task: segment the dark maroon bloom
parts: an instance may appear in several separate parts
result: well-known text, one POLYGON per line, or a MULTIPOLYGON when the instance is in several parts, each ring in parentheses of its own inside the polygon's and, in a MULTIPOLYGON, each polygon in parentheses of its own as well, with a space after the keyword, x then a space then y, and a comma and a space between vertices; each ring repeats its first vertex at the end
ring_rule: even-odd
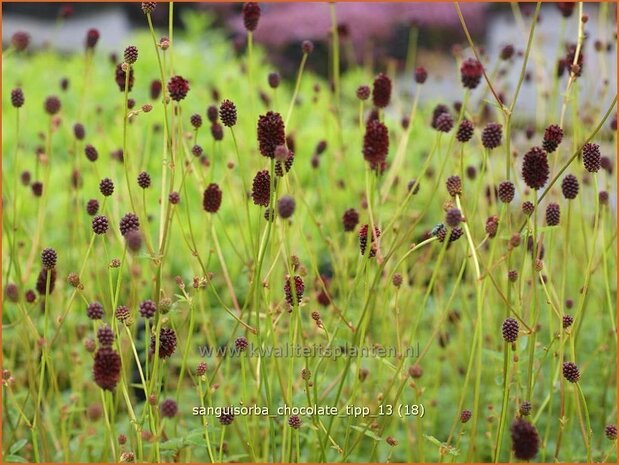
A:
POLYGON ((55 268, 57 260, 57 254, 55 250, 51 248, 47 248, 42 251, 41 256, 41 261, 44 269, 49 270, 55 268))
POLYGON ((389 104, 391 96, 392 86, 391 80, 388 76, 383 73, 376 76, 373 84, 372 95, 373 103, 375 107, 380 108, 385 108, 389 104))
POLYGON ((601 155, 600 150, 598 144, 588 142, 583 146, 582 153, 583 162, 586 170, 592 173, 599 171, 601 164, 601 155))
POLYGON ((202 125, 202 117, 198 114, 193 114, 190 118, 190 122, 194 129, 199 129, 202 125))
POLYGON ((617 440, 618 434, 617 428, 614 424, 610 424, 605 427, 605 435, 609 440, 613 441, 617 440))
POLYGON ((274 89, 278 87, 280 83, 281 79, 280 73, 276 72, 270 72, 268 76, 268 82, 270 87, 274 89))
POLYGON ((389 135, 387 127, 383 123, 378 120, 372 120, 367 123, 363 143, 363 150, 364 159, 374 168, 378 166, 385 161, 388 153, 389 145, 389 135))
POLYGON ((266 170, 261 170, 255 175, 252 185, 252 197, 253 201, 256 205, 260 205, 266 207, 269 205, 270 199, 270 173, 266 170))
POLYGON ((312 41, 308 40, 304 40, 301 45, 302 52, 307 55, 311 54, 312 53, 314 49, 314 45, 312 41))
POLYGON ((472 416, 472 412, 470 410, 466 409, 465 409, 461 411, 460 415, 460 419, 461 423, 466 423, 470 420, 472 416))
POLYGON ((56 278, 57 274, 55 269, 48 270, 44 269, 40 271, 40 272, 37 278, 36 284, 36 288, 37 292, 41 295, 46 295, 47 279, 47 275, 49 271, 50 276, 49 291, 49 295, 53 292, 55 285, 56 278))
POLYGON ((526 416, 530 415, 532 409, 532 405, 529 401, 525 401, 520 404, 519 408, 519 412, 522 416, 526 416))
POLYGON ((446 213, 445 219, 445 223, 451 228, 455 228, 461 223, 463 219, 461 211, 457 208, 450 208, 446 213))
POLYGON ((84 154, 85 152, 86 157, 89 161, 94 162, 98 159, 98 153, 95 147, 90 144, 87 144, 84 149, 84 154))
POLYGON ((459 176, 449 176, 446 182, 446 187, 449 194, 453 197, 457 195, 462 195, 462 182, 459 176))
POLYGON ((612 175, 613 171, 613 163, 611 159, 610 158, 606 156, 602 156, 600 160, 601 168, 605 170, 610 175, 612 175))
POLYGON ((485 228, 486 232, 490 238, 494 238, 495 237, 498 230, 499 223, 499 219, 496 215, 489 216, 486 221, 485 228))
POLYGON ((474 128, 473 124, 471 121, 464 119, 460 124, 457 132, 456 137, 459 142, 464 143, 468 142, 473 136, 474 128))
POLYGON ((371 92, 370 87, 366 85, 362 85, 358 87, 356 91, 356 95, 359 100, 363 101, 367 100, 370 96, 371 92))
POLYGON ((124 58, 125 62, 129 64, 133 64, 137 61, 138 57, 138 50, 136 46, 131 45, 127 47, 126 47, 124 51, 124 58))
POLYGON ((100 35, 99 31, 96 29, 92 28, 87 31, 85 42, 85 45, 86 49, 94 49, 99 39, 100 35))
POLYGON ((134 84, 134 71, 132 67, 129 68, 127 78, 127 72, 123 68, 122 63, 118 63, 115 69, 115 81, 120 91, 124 93, 126 84, 127 88, 127 92, 131 92, 134 84))
POLYGON ((529 216, 533 213, 535 208, 533 203, 529 201, 525 201, 522 205, 522 210, 525 215, 529 216))
POLYGON ((140 315, 144 318, 149 319, 155 316, 157 308, 155 303, 152 300, 148 299, 141 302, 139 306, 139 311, 140 315))
POLYGON ((210 105, 207 109, 206 113, 207 117, 208 120, 212 123, 216 123, 218 119, 218 108, 214 105, 210 105))
MULTIPOLYGON (((369 226, 367 223, 360 228, 359 235, 359 241, 361 254, 364 255, 367 247, 369 226)), ((371 246, 368 255, 370 258, 375 257, 377 251, 377 247, 376 240, 381 236, 381 232, 379 228, 375 225, 374 231, 371 238, 371 246)))
POLYGON ((579 183, 576 177, 572 174, 568 174, 563 178, 561 186, 563 195, 566 199, 571 200, 576 198, 578 194, 579 190, 579 183))
POLYGON ((12 35, 11 40, 11 44, 15 49, 18 52, 25 50, 29 46, 30 42, 30 35, 23 31, 17 31, 12 35))
POLYGON ((142 10, 144 14, 152 14, 152 12, 156 9, 157 3, 155 2, 142 2, 141 5, 142 10))
POLYGON ((574 320, 572 316, 567 314, 562 317, 562 327, 565 329, 569 328, 572 325, 574 320))
POLYGON ((60 111, 61 107, 61 103, 58 97, 54 96, 50 96, 46 98, 44 106, 46 112, 50 115, 54 115, 58 113, 60 111))
POLYGON ((102 318, 104 314, 104 310, 102 304, 97 301, 94 301, 88 305, 87 310, 87 315, 89 319, 94 320, 98 320, 102 318))
POLYGON ((469 58, 464 60, 462 64, 460 69, 461 75, 461 80, 464 87, 470 89, 475 89, 480 83, 483 72, 483 67, 481 63, 477 60, 473 58, 469 58))
POLYGON ((95 234, 101 235, 106 233, 109 225, 107 217, 103 216, 95 216, 92 221, 92 229, 95 234))
POLYGON ((513 183, 509 181, 504 181, 499 184, 498 189, 498 198, 504 203, 509 203, 513 200, 515 193, 515 187, 513 183))
POLYGON ((508 271, 508 280, 511 282, 516 282, 518 279, 518 271, 516 270, 512 270, 508 271))
POLYGON ((26 291, 24 295, 26 302, 31 303, 32 303, 36 300, 36 296, 35 292, 31 289, 30 289, 26 291))
POLYGON ((579 370, 577 366, 574 362, 564 362, 562 370, 563 371, 563 375, 568 382, 574 383, 578 382, 580 378, 580 374, 579 370))
POLYGON ((548 180, 549 174, 549 169, 547 155, 545 151, 538 147, 533 147, 525 154, 522 167, 522 175, 525 182, 530 189, 539 190, 544 186, 548 180))
POLYGON ((535 426, 522 418, 517 418, 511 423, 510 431, 512 442, 512 449, 515 457, 520 460, 531 460, 538 454, 540 440, 535 426))
POLYGON ((174 191, 175 192, 171 192, 168 197, 169 202, 173 205, 176 205, 180 203, 181 197, 180 199, 180 195, 178 192, 174 191))
POLYGON ((509 60, 514 54, 515 50, 513 45, 509 44, 507 44, 501 49, 500 58, 503 60, 509 60))
POLYGON ((11 91, 11 103, 13 107, 18 108, 22 107, 25 101, 23 90, 20 88, 16 88, 11 91))
POLYGON ((234 412, 232 408, 230 407, 225 407, 221 409, 221 413, 218 417, 219 423, 225 426, 226 426, 230 425, 234 420, 234 412))
POLYGON ((545 129, 543 141, 542 146, 546 152, 551 153, 555 151, 561 142, 563 137, 563 131, 560 126, 553 124, 545 129))
POLYGON ((436 120, 436 129, 440 132, 446 133, 450 132, 453 127, 454 123, 453 117, 448 112, 441 114, 436 120))
POLYGON ((217 141, 221 141, 223 138, 224 134, 223 130, 223 126, 216 122, 211 124, 211 134, 214 140, 217 141))
POLYGON ((548 226, 555 226, 559 224, 560 220, 560 206, 556 203, 549 203, 546 209, 546 222, 548 226))
POLYGON ((20 176, 21 182, 24 186, 26 186, 30 185, 31 179, 31 175, 30 171, 26 170, 22 172, 20 176))
POLYGON ((600 191, 598 195, 599 203, 602 205, 607 205, 609 200, 609 195, 608 191, 602 190, 604 191, 600 191))
POLYGON ((428 75, 427 70, 423 67, 418 67, 415 69, 414 76, 415 80, 417 84, 423 84, 426 82, 428 75))
POLYGON ((76 139, 82 141, 85 137, 85 130, 84 126, 80 123, 76 123, 73 127, 73 132, 76 139))
POLYGON ((259 150, 262 155, 269 158, 274 158, 276 149, 278 146, 285 145, 285 129, 284 122, 280 114, 275 112, 269 111, 268 113, 259 116, 257 127, 257 137, 259 144, 259 150))
POLYGON ((235 339, 235 347, 238 352, 242 352, 246 350, 249 345, 248 341, 245 337, 241 336, 235 339))
POLYGON ((433 111, 431 123, 431 127, 434 129, 438 129, 437 127, 437 123, 438 119, 441 115, 445 113, 449 113, 449 109, 446 105, 440 104, 438 104, 434 109, 433 111))
POLYGON ((33 193, 35 197, 41 197, 43 192, 43 186, 42 182, 36 181, 32 183, 31 188, 33 193))
POLYGON ((293 214, 296 206, 295 200, 291 197, 286 195, 280 198, 278 202, 278 212, 280 217, 284 219, 290 218, 293 214))
POLYGON ((304 282, 300 276, 294 276, 294 278, 288 277, 285 280, 284 287, 284 291, 286 300, 290 307, 293 307, 295 302, 295 296, 297 305, 301 303, 304 291, 304 282), (294 280, 294 296, 291 284, 291 280, 294 280))
POLYGON ((105 390, 114 390, 120 378, 121 368, 121 359, 118 353, 109 347, 103 347, 95 352, 93 370, 94 380, 99 387, 105 390))
POLYGON ((114 191, 114 184, 112 180, 108 178, 105 178, 101 180, 99 185, 99 189, 102 195, 107 196, 105 197, 111 196, 114 191))
POLYGON ((162 84, 160 80, 153 80, 150 85, 150 96, 152 100, 156 100, 160 97, 162 89, 162 84))
POLYGON ((160 406, 160 412, 163 417, 172 418, 177 415, 178 410, 177 402, 172 399, 165 399, 160 406))
POLYGON ((139 220, 137 216, 133 213, 126 213, 121 219, 119 224, 120 232, 124 236, 130 231, 138 231, 140 226, 139 220))
POLYGON ((252 32, 256 30, 260 17, 261 11, 260 7, 257 2, 246 2, 242 8, 242 12, 243 22, 246 30, 252 32))
POLYGON ((216 213, 219 209, 221 205, 222 199, 222 192, 218 185, 214 183, 210 183, 205 190, 203 194, 203 209, 207 212, 212 213, 216 213))
POLYGON ((130 312, 129 308, 123 305, 119 305, 121 306, 118 306, 115 312, 115 317, 119 322, 124 323, 128 320, 130 316, 130 312))
POLYGON ((559 10, 561 14, 564 18, 569 18, 573 13, 576 3, 574 2, 557 2, 556 5, 559 10))
MULTIPOLYGON (((169 358, 174 352, 176 348, 177 340, 176 334, 174 330, 170 328, 162 328, 159 335, 159 349, 158 356, 161 358, 169 358)), ((156 340, 153 334, 150 341, 150 349, 151 353, 155 353, 156 347, 156 340)))
POLYGON ((17 285, 13 283, 8 283, 5 289, 5 294, 7 299, 12 302, 15 303, 19 301, 19 289, 17 285))
POLYGON ((417 195, 419 191, 420 187, 420 182, 414 179, 411 179, 407 184, 407 188, 408 192, 412 191, 412 195, 417 195))
POLYGON ((182 77, 177 75, 178 76, 172 76, 169 81, 167 87, 170 98, 175 101, 179 101, 185 98, 189 90, 189 82, 182 77))
POLYGON ((344 212, 342 219, 344 231, 349 232, 354 230, 359 222, 359 214, 355 209, 351 208, 344 212))
POLYGON ((95 199, 90 199, 87 203, 86 207, 87 213, 91 216, 95 216, 99 209, 99 202, 95 199))
POLYGON ((147 189, 151 184, 151 180, 150 176, 147 172, 143 171, 141 172, 140 172, 137 178, 138 185, 143 189, 147 189))
POLYGON ((292 167, 294 160, 294 154, 291 150, 286 150, 287 154, 285 159, 283 163, 279 160, 276 161, 274 169, 276 176, 283 177, 285 173, 288 173, 292 167))
POLYGON ((114 344, 115 336, 112 330, 108 325, 104 325, 98 329, 97 334, 97 338, 101 346, 106 347, 110 347, 114 344))
POLYGON ((502 139, 502 125, 498 123, 490 123, 482 130, 482 144, 485 148, 489 149, 493 149, 501 145, 502 139))
POLYGON ((517 340, 519 331, 519 324, 514 318, 508 318, 503 321, 502 327, 502 334, 505 341, 509 343, 513 343, 517 340))
POLYGON ((198 158, 202 156, 203 154, 203 148, 199 145, 197 144, 192 147, 191 151, 194 156, 198 158))
POLYGON ((299 429, 302 424, 302 422, 301 418, 297 415, 291 415, 288 420, 288 424, 291 428, 295 429, 299 429))
POLYGON ((237 121, 237 110, 235 104, 229 100, 225 99, 221 104, 219 110, 219 116, 224 126, 231 127, 235 125, 237 121))

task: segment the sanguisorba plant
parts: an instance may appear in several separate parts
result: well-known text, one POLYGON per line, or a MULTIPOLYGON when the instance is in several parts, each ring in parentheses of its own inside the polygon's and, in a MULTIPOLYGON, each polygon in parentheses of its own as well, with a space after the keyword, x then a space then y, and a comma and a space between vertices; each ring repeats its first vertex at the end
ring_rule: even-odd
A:
POLYGON ((175 4, 141 3, 146 31, 108 60, 98 46, 100 31, 89 29, 82 53, 66 58, 47 51, 29 51, 30 35, 16 32, 4 53, 3 148, 3 454, 7 461, 64 462, 251 462, 407 461, 411 462, 606 461, 616 459, 616 270, 615 97, 611 96, 609 5, 599 5, 596 20, 578 2, 545 7, 560 18, 553 60, 542 54, 540 2, 533 8, 513 4, 511 11, 523 41, 484 51, 472 39, 461 6, 453 4, 467 42, 454 45, 450 76, 458 101, 431 94, 436 74, 430 63, 417 63, 418 24, 411 26, 404 74, 384 62, 360 63, 349 29, 362 25, 340 23, 337 3, 313 5, 328 10, 330 28, 324 43, 301 42, 297 72, 275 71, 254 39, 261 26, 262 6, 251 1, 239 7, 244 35, 232 43, 204 13, 187 13, 184 32, 175 31, 175 4), (523 89, 539 111, 529 116, 521 105, 523 89), (311 71, 322 58, 328 60, 326 79, 311 71), (166 32, 155 29, 153 14, 169 19, 166 32), (57 90, 39 77, 44 73, 59 81, 57 90))

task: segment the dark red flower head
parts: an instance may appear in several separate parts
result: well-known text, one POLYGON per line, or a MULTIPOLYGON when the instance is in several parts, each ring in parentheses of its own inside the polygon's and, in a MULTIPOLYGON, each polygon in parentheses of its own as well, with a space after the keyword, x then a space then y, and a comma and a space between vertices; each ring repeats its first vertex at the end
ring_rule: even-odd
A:
POLYGON ((260 115, 257 124, 257 137, 259 144, 259 150, 262 155, 269 158, 274 158, 276 148, 281 145, 285 145, 285 129, 284 122, 280 114, 276 112, 270 111, 264 115, 260 115))
POLYGON ((11 103, 13 107, 18 108, 22 107, 25 101, 23 90, 20 88, 16 88, 11 91, 11 103))
POLYGON ((296 303, 300 304, 303 296, 304 290, 304 284, 303 279, 299 276, 294 276, 294 278, 288 277, 285 280, 284 287, 284 291, 286 300, 290 307, 293 307, 295 302, 295 296, 296 298, 296 303), (294 281, 294 296, 292 290, 291 281, 294 281))
POLYGON ((129 93, 132 89, 134 84, 134 71, 132 67, 129 68, 129 74, 127 79, 127 73, 123 68, 122 63, 116 64, 115 73, 115 81, 121 92, 124 92, 125 88, 125 81, 127 85, 127 90, 129 93))
POLYGON ((257 27, 260 17, 261 11, 260 7, 257 2, 246 2, 243 6, 242 10, 243 22, 245 27, 247 31, 254 31, 257 27))
POLYGON ((219 116, 223 124, 228 127, 231 127, 235 125, 237 120, 237 110, 235 105, 232 101, 225 99, 221 104, 219 110, 219 116))
POLYGON ((94 28, 92 28, 87 31, 85 42, 85 48, 88 49, 94 49, 98 42, 100 35, 99 31, 94 28))
POLYGON ((522 418, 517 418, 511 425, 510 430, 512 442, 512 449, 516 458, 520 460, 531 460, 538 454, 540 440, 535 426, 522 418))
MULTIPOLYGON (((177 339, 176 334, 174 330, 170 328, 161 328, 159 336, 159 347, 158 356, 161 358, 169 358, 174 352, 176 348, 177 343, 177 339)), ((156 348, 156 340, 155 335, 152 335, 150 342, 150 350, 154 355, 156 348)))
POLYGON ((19 52, 25 50, 29 46, 30 42, 30 35, 23 31, 16 31, 11 38, 11 44, 15 49, 15 50, 19 52))
POLYGON ((420 84, 424 84, 426 82, 428 75, 427 70, 423 67, 417 67, 414 72, 414 76, 416 83, 420 84))
POLYGON ((266 170, 261 170, 255 175, 252 185, 252 197, 253 201, 256 205, 260 205, 266 207, 270 204, 270 173, 266 170))
POLYGON ((375 107, 380 108, 385 108, 389 104, 391 96, 392 86, 391 80, 388 76, 383 73, 381 73, 375 77, 373 85, 372 94, 373 103, 375 107))
POLYGON ((548 180, 549 174, 549 167, 546 152, 538 147, 533 147, 525 154, 522 167, 522 175, 525 182, 530 189, 539 190, 544 186, 548 180))
POLYGON ((109 347, 102 347, 96 352, 94 357, 93 374, 96 383, 101 389, 113 391, 116 386, 120 378, 121 368, 121 359, 118 353, 109 347))
POLYGON ((216 183, 211 183, 205 190, 203 194, 203 209, 210 213, 215 213, 219 210, 222 200, 222 191, 216 183))
POLYGON ((469 58, 464 60, 462 64, 460 69, 461 75, 461 79, 462 83, 465 88, 474 89, 479 85, 483 72, 483 67, 481 63, 477 60, 473 58, 469 58))
POLYGON ((548 126, 545 130, 542 146, 549 154, 555 151, 561 142, 563 137, 563 131, 560 126, 553 124, 548 126))
POLYGON ((371 120, 367 122, 363 143, 363 147, 362 151, 365 160, 370 163, 373 168, 378 166, 385 161, 388 153, 389 145, 389 135, 387 127, 380 120, 371 120))
MULTIPOLYGON (((359 232, 360 250, 362 255, 365 255, 365 251, 367 246, 369 226, 370 225, 366 224, 361 227, 359 232)), ((375 241, 381 236, 381 231, 376 225, 373 232, 371 239, 371 247, 368 255, 370 258, 375 257, 377 250, 377 245, 375 241)))
POLYGON ((167 86, 169 95, 171 99, 175 101, 179 101, 185 98, 189 90, 189 82, 181 76, 177 75, 171 77, 169 81, 167 86))

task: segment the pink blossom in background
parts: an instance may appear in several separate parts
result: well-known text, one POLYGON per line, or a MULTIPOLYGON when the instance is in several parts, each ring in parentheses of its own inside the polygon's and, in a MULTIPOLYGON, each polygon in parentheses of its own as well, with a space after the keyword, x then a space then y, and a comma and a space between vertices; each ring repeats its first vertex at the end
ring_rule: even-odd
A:
MULTIPOLYGON (((360 44, 369 39, 384 39, 390 37, 396 26, 413 22, 421 26, 428 26, 460 29, 459 20, 453 3, 347 3, 336 3, 338 24, 344 24, 348 27, 351 40, 356 44, 360 44)), ((270 46, 278 47, 290 42, 299 42, 306 39, 321 40, 327 38, 331 27, 329 3, 321 2, 309 2, 305 3, 293 3, 261 4, 262 15, 254 37, 257 41, 270 46)), ((484 28, 486 4, 481 3, 467 4, 460 5, 468 27, 473 31, 478 31, 484 28)), ((235 16, 229 22, 234 31, 245 34, 240 16, 235 16)))

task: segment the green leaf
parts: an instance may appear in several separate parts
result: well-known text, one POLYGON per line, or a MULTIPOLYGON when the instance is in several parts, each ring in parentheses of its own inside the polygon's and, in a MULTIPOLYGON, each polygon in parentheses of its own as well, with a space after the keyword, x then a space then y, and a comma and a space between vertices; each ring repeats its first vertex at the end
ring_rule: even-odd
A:
POLYGON ((350 425, 351 428, 363 433, 364 435, 369 437, 375 440, 376 441, 381 441, 381 438, 374 433, 368 428, 370 427, 354 425, 350 425))
POLYGON ((428 435, 424 434, 423 436, 430 442, 435 445, 439 448, 444 450, 449 454, 453 456, 457 456, 459 455, 459 451, 458 449, 451 446, 438 440, 438 439, 433 436, 428 435))
POLYGON ((27 439, 21 439, 12 445, 9 451, 9 454, 15 454, 21 450, 27 443, 27 439))
POLYGON ((29 463, 29 462, 20 456, 16 455, 8 455, 6 458, 7 463, 8 462, 17 463, 29 463))

